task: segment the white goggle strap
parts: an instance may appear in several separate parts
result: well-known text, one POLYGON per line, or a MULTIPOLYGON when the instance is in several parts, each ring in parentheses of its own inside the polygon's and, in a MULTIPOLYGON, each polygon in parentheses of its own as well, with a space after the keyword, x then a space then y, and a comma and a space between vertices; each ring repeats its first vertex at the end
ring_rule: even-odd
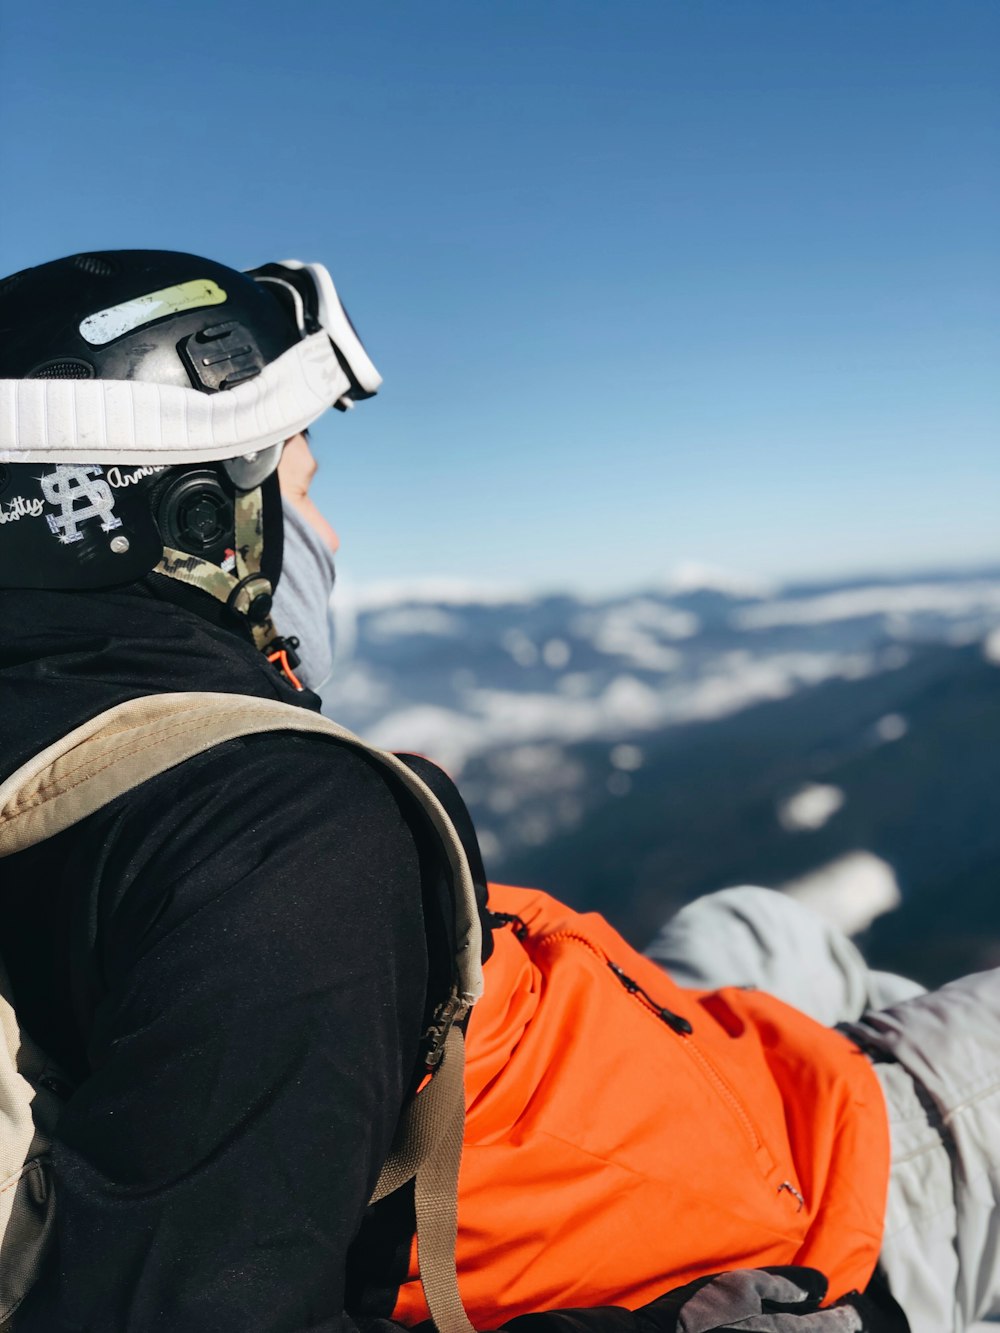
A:
POLYGON ((258 376, 223 392, 207 394, 191 388, 140 381, 28 379, 0 380, 0 463, 82 463, 164 466, 231 459, 271 448, 306 428, 353 388, 324 330, 303 339, 265 367, 258 376))
MULTIPOLYGON (((318 301, 318 317, 320 323, 347 364, 351 375, 361 392, 359 396, 366 397, 375 394, 382 383, 382 378, 364 348, 341 302, 330 274, 325 265, 294 260, 278 261, 282 267, 307 273, 316 290, 318 301)), ((337 399, 336 406, 343 408, 353 407, 357 390, 353 390, 337 399)))

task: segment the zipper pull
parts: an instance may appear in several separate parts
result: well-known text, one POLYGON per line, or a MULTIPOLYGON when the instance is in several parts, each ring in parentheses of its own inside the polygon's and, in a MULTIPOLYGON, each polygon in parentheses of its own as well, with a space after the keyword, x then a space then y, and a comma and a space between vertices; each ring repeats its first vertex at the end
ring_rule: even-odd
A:
POLYGON ((625 974, 623 970, 616 964, 609 959, 608 966, 618 978, 626 990, 633 994, 639 993, 639 986, 635 981, 625 974))
POLYGON ((528 928, 524 921, 516 914, 500 912, 490 910, 489 914, 492 926, 512 925, 514 936, 520 941, 524 941, 528 933, 528 928))
POLYGON ((629 993, 638 995, 648 1005, 652 1012, 676 1033, 685 1036, 693 1034, 693 1026, 687 1019, 660 1005, 635 981, 630 977, 613 961, 608 960, 608 966, 629 993))

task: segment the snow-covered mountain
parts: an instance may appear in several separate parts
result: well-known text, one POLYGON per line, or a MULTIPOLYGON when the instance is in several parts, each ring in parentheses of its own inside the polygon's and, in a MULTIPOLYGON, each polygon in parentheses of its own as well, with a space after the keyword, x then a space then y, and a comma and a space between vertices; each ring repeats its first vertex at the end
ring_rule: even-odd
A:
POLYGON ((688 568, 666 585, 616 597, 541 596, 447 585, 372 590, 338 607, 338 670, 324 697, 327 712, 382 746, 425 753, 453 772, 474 812, 491 873, 541 883, 581 906, 599 906, 637 941, 649 936, 670 908, 706 889, 743 880, 779 884, 820 902, 855 932, 875 920, 868 943, 879 960, 937 976, 1000 954, 1000 895, 988 891, 1000 866, 1000 571, 772 589, 688 568), (948 894, 960 905, 928 954, 925 937, 948 894))

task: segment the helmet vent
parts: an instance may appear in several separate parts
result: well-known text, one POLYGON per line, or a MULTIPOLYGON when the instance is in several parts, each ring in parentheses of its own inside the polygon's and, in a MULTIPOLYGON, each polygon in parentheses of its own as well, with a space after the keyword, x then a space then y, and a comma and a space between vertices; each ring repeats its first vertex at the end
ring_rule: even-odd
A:
POLYGON ((75 257, 73 262, 78 269, 94 276, 111 276, 117 271, 117 267, 113 262, 101 255, 95 254, 82 254, 75 257))
POLYGON ((80 359, 68 358, 62 358, 40 364, 29 372, 26 378, 83 380, 94 378, 95 374, 94 368, 87 362, 80 359))

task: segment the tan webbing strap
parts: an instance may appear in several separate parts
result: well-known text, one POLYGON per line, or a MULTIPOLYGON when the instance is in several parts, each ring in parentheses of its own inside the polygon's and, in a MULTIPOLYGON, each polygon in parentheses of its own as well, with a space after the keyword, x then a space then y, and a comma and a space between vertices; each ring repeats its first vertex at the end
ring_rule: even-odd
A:
POLYGON ((443 1030, 444 1051, 438 1071, 405 1111, 398 1143, 382 1168, 372 1203, 415 1177, 418 1256, 427 1304, 439 1333, 474 1333, 459 1296, 455 1264, 457 1228, 457 1187, 464 1130, 464 1037, 452 1018, 460 1021, 482 993, 481 931, 473 881, 461 840, 435 794, 396 756, 369 745, 327 718, 281 702, 228 694, 182 693, 150 696, 122 704, 76 729, 23 766, 0 786, 0 857, 12 854, 61 832, 153 777, 228 740, 272 730, 322 734, 357 747, 384 765, 415 795, 430 818, 448 854, 456 891, 456 965, 458 983, 443 1030))
POLYGON ((460 1029, 452 1028, 445 1043, 445 1056, 436 1074, 412 1102, 402 1120, 398 1144, 394 1145, 380 1173, 370 1200, 372 1205, 412 1180, 440 1137, 441 1127, 452 1112, 452 1104, 464 1070, 464 1041, 460 1041, 457 1053, 451 1040, 452 1032, 461 1037, 460 1029))
POLYGON ((450 1063, 453 1067, 448 1077, 448 1088, 436 1139, 417 1171, 415 1183, 415 1205, 418 1256, 421 1280, 430 1314, 439 1333, 476 1333, 464 1307, 458 1287, 456 1265, 458 1182, 464 1136, 465 1105, 464 1088, 464 1035, 454 1025, 448 1033, 442 1065, 431 1081, 431 1086, 444 1074, 450 1063))
POLYGON ((462 1001, 471 1006, 482 995, 481 932, 473 882, 461 842, 444 809, 431 790, 397 756, 374 747, 324 716, 280 702, 238 695, 206 692, 162 694, 128 701, 87 722, 40 753, 0 785, 0 857, 39 843, 97 811, 120 795, 184 761, 230 739, 262 732, 287 731, 324 734, 360 749, 387 767, 419 800, 439 834, 451 864, 457 894, 456 959, 462 1001))
POLYGON ((452 1026, 446 1039, 442 1064, 425 1089, 417 1095, 406 1113, 403 1140, 384 1165, 370 1202, 375 1203, 415 1177, 415 1206, 420 1277, 431 1318, 440 1333, 475 1333, 460 1297, 455 1263, 458 1179, 464 1135, 464 1037, 458 1026, 452 1026))

